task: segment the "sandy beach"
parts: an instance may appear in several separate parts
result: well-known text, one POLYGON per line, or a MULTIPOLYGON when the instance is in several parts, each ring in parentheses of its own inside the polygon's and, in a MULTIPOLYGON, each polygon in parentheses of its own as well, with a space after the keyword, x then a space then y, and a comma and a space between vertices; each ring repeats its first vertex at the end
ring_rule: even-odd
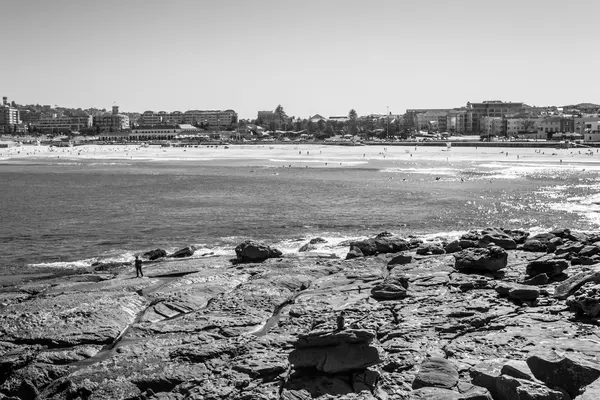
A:
POLYGON ((0 162, 42 162, 72 160, 72 161, 107 160, 151 161, 162 162, 172 161, 193 162, 198 165, 237 166, 301 167, 306 168, 325 167, 329 168, 342 167, 380 168, 391 167, 404 163, 435 162, 459 163, 476 161, 503 162, 526 164, 550 164, 567 166, 592 165, 600 163, 600 154, 597 149, 504 148, 492 147, 454 147, 450 149, 444 147, 410 146, 358 146, 354 147, 329 145, 301 144, 297 145, 206 145, 190 147, 171 147, 128 145, 89 145, 66 148, 43 146, 24 146, 5 149, 0 149, 0 162))

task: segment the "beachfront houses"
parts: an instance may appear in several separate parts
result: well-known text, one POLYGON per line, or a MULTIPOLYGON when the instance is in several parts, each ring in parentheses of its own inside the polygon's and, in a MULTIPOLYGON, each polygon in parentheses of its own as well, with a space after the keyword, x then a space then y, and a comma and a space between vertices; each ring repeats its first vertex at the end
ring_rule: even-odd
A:
POLYGON ((118 132, 130 129, 129 118, 127 115, 121 114, 119 112, 119 106, 112 106, 112 113, 105 113, 97 115, 93 117, 93 124, 97 132, 97 133, 112 132, 118 132))
POLYGON ((161 111, 156 112, 148 110, 143 113, 138 121, 140 125, 151 126, 162 125, 185 124, 192 125, 209 129, 229 129, 235 126, 238 118, 237 113, 233 110, 229 109, 227 110, 189 110, 184 112, 178 111, 169 112, 161 111))
POLYGON ((203 137, 204 133, 203 129, 187 124, 178 124, 176 125, 165 125, 143 126, 138 126, 126 131, 113 132, 105 131, 99 135, 99 140, 109 142, 137 142, 160 141, 167 141, 179 139, 193 139, 203 137))
POLYGON ((20 131, 21 126, 20 112, 16 107, 12 107, 8 102, 8 98, 3 96, 2 103, 0 106, 0 133, 14 133, 20 131))

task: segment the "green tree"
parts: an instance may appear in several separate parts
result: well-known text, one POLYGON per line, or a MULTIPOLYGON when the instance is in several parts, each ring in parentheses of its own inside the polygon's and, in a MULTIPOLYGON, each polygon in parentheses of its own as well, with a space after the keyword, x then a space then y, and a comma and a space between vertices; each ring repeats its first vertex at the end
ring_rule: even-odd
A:
POLYGON ((353 109, 351 109, 348 114, 349 121, 348 122, 349 133, 355 136, 358 132, 357 117, 357 112, 353 109))

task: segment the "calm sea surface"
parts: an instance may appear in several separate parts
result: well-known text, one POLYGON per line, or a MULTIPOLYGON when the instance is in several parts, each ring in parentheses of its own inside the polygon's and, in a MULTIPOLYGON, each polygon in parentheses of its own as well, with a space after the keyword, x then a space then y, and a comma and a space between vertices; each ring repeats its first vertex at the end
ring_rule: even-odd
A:
POLYGON ((420 235, 457 232, 489 226, 542 230, 562 226, 585 230, 596 230, 599 225, 600 182, 598 170, 567 167, 467 162, 450 166, 432 163, 416 163, 408 168, 380 168, 376 165, 348 168, 323 168, 211 167, 180 163, 124 162, 103 163, 93 162, 0 164, 0 267, 34 264, 55 265, 87 265, 99 259, 130 259, 133 253, 158 247, 173 250, 191 244, 200 247, 199 253, 233 254, 232 248, 246 238, 264 240, 287 251, 295 251, 310 237, 321 236, 330 240, 323 250, 334 250, 335 244, 345 239, 370 235, 386 230, 398 233, 420 235))

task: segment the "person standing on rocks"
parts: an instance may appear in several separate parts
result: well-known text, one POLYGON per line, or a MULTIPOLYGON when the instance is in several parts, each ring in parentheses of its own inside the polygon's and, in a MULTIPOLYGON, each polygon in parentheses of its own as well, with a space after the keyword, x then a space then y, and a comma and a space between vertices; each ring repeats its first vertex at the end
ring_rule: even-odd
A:
POLYGON ((136 254, 134 263, 135 265, 136 273, 136 277, 143 277, 142 266, 142 260, 140 260, 138 254, 137 256, 136 254))

